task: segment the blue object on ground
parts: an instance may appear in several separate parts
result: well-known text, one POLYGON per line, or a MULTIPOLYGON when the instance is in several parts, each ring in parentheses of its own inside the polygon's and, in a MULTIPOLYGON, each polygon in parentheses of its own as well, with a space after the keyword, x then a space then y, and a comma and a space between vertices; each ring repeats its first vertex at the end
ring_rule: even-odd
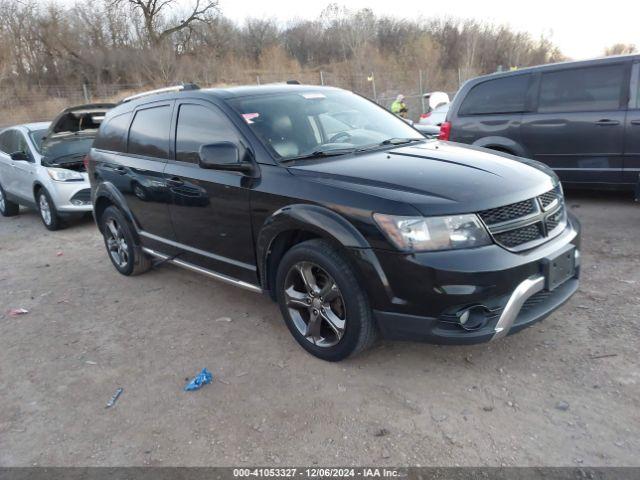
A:
POLYGON ((208 384, 212 382, 213 377, 211 373, 204 367, 203 370, 197 375, 185 386, 184 391, 191 391, 200 389, 204 384, 208 384))

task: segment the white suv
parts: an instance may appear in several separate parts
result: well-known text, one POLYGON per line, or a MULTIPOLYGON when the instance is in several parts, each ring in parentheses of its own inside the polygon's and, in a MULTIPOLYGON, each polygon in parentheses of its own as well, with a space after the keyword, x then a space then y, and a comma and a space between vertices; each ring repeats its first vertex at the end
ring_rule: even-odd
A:
POLYGON ((89 106, 82 106, 64 110, 52 123, 36 123, 19 125, 5 129, 0 134, 0 213, 4 216, 12 216, 19 213, 19 205, 31 206, 38 211, 45 226, 50 230, 56 230, 65 226, 65 219, 91 212, 90 187, 83 160, 91 147, 99 124, 106 110, 89 106))

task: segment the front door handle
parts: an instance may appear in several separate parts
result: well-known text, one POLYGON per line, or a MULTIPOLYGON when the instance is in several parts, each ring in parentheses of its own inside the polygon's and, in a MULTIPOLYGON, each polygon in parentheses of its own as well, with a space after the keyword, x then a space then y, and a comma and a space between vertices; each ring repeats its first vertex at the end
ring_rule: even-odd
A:
POLYGON ((633 125, 640 125, 640 119, 634 119, 636 120, 632 120, 629 122, 633 125))
POLYGON ((184 185, 184 181, 181 178, 177 177, 172 177, 166 180, 166 181, 168 185, 173 186, 180 186, 184 185))
POLYGON ((606 119, 602 119, 600 120, 595 122, 596 125, 601 126, 613 126, 618 125, 621 123, 620 122, 616 120, 606 119))

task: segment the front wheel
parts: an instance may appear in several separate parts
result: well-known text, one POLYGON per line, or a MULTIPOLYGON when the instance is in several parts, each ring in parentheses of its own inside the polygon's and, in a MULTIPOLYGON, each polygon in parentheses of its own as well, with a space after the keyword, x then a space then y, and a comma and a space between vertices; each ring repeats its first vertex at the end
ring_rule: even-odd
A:
POLYGON ((368 300, 364 291, 358 282, 354 271, 344 253, 325 241, 317 238, 299 244, 290 249, 283 258, 278 269, 276 281, 277 296, 281 311, 288 327, 294 337, 303 348, 318 358, 329 361, 340 361, 363 350, 372 344, 376 337, 376 330, 368 300))
POLYGON ((36 194, 36 205, 42 221, 44 225, 48 230, 53 231, 59 230, 65 226, 48 192, 42 187, 36 194))

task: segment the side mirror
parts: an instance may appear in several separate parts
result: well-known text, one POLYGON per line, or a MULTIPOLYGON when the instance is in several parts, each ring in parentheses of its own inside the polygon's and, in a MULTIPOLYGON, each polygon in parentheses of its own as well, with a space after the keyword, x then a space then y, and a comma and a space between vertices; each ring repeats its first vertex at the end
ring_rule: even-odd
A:
POLYGON ((30 161, 29 157, 26 153, 18 151, 10 154, 10 158, 15 161, 30 161))
POLYGON ((201 168, 229 171, 236 171, 246 173, 250 173, 253 169, 251 162, 244 162, 240 160, 240 151, 237 145, 231 142, 223 142, 225 141, 200 146, 199 155, 200 159, 199 164, 201 168))

